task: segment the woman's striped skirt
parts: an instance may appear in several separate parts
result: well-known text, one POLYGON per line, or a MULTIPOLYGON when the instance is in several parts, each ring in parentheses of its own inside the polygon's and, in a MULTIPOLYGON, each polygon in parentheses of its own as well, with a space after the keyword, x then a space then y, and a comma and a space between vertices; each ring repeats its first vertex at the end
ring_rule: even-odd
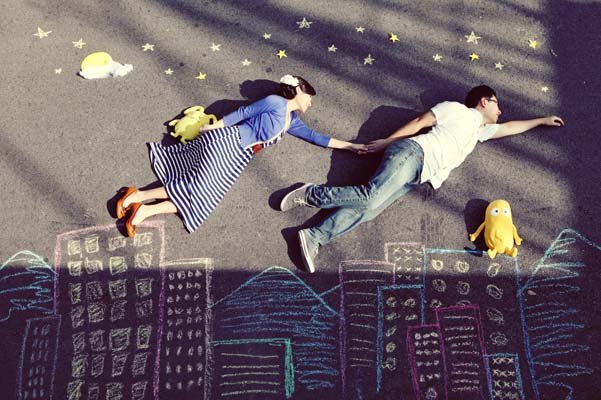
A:
POLYGON ((179 144, 167 147, 157 143, 149 143, 151 164, 154 171, 163 184, 169 197, 181 215, 186 228, 190 233, 196 230, 216 207, 252 158, 252 151, 241 147, 239 130, 237 126, 232 126, 206 132, 187 144, 179 144))

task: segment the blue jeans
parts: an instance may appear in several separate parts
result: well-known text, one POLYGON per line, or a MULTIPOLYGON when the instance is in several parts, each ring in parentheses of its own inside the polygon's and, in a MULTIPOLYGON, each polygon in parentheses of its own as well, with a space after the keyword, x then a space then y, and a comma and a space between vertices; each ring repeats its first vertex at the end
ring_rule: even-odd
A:
POLYGON ((377 171, 366 185, 337 187, 322 185, 313 185, 308 188, 306 194, 306 200, 309 205, 319 208, 338 208, 334 212, 318 225, 306 231, 310 239, 322 246, 330 241, 352 230, 362 223, 373 219, 396 200, 411 190, 413 186, 419 184, 423 163, 423 151, 420 145, 410 139, 402 139, 394 142, 387 147, 377 171))

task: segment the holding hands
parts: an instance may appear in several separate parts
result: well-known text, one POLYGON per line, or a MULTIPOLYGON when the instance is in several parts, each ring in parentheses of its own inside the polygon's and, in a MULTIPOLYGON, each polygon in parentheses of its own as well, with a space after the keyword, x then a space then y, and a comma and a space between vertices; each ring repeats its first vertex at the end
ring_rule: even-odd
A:
POLYGON ((370 142, 366 145, 366 149, 367 149, 366 153, 375 153, 383 151, 390 143, 390 141, 386 139, 378 139, 370 142))

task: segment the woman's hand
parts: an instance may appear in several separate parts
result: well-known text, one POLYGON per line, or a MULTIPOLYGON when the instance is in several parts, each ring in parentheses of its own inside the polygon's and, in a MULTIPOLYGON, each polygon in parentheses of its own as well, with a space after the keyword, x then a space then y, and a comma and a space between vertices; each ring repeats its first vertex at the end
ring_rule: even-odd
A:
POLYGON ((213 129, 212 126, 213 125, 201 125, 199 129, 199 133, 201 134, 208 131, 213 129))
POLYGON ((378 139, 368 143, 366 146, 367 153, 376 153, 382 151, 388 146, 389 142, 387 139, 378 139))
POLYGON ((365 144, 353 143, 349 143, 349 145, 346 149, 360 155, 367 154, 367 147, 365 144))
POLYGON ((225 126, 224 123, 223 119, 220 119, 220 120, 216 122, 213 124, 204 125, 200 126, 199 131, 200 134, 212 130, 222 128, 225 126))

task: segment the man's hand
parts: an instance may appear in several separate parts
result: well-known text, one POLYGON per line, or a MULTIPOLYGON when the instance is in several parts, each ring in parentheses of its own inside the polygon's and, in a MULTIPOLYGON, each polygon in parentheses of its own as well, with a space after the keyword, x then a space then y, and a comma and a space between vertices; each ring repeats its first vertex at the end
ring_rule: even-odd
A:
POLYGON ((543 124, 547 126, 564 126, 564 121, 559 117, 554 115, 545 118, 543 124))
POLYGON ((353 143, 345 149, 360 155, 366 154, 368 153, 367 146, 368 145, 363 144, 353 143))
POLYGON ((367 153, 376 153, 382 151, 387 147, 390 142, 389 140, 385 139, 378 139, 368 143, 366 146, 367 153))

